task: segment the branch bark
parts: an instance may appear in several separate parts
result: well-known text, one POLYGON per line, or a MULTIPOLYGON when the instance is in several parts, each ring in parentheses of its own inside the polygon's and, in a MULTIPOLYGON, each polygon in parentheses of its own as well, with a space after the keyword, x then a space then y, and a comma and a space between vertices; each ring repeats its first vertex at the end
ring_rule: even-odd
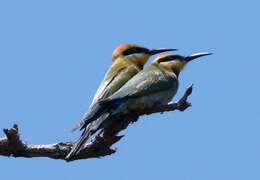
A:
MULTIPOLYGON (((70 161, 82 159, 95 158, 110 155, 116 152, 116 150, 112 148, 112 145, 119 141, 123 136, 119 136, 118 133, 123 130, 127 128, 129 124, 137 121, 141 115, 149 115, 155 113, 160 113, 177 110, 181 111, 185 110, 192 105, 187 101, 192 92, 192 84, 186 90, 184 94, 180 100, 175 103, 171 103, 150 109, 136 111, 124 117, 120 121, 113 124, 99 132, 91 142, 89 142, 77 156, 72 159, 65 161, 70 161)), ((0 155, 4 156, 21 157, 31 158, 34 157, 46 157, 54 159, 60 159, 65 160, 66 155, 68 154, 74 143, 73 141, 67 142, 61 142, 53 144, 28 144, 21 140, 19 133, 18 125, 14 124, 11 128, 2 130, 6 136, 0 139, 0 155)))

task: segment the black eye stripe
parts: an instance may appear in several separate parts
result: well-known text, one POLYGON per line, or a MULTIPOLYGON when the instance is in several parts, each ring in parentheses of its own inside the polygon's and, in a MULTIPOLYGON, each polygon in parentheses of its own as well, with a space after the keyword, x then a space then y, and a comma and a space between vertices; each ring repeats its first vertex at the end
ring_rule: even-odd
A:
POLYGON ((180 60, 184 58, 185 57, 183 57, 179 55, 172 55, 162 58, 160 58, 158 62, 164 62, 171 61, 175 61, 179 59, 180 60))
POLYGON ((148 49, 139 47, 134 47, 130 48, 124 51, 123 54, 123 55, 127 56, 125 55, 129 55, 137 53, 142 53, 149 54, 150 51, 148 49))

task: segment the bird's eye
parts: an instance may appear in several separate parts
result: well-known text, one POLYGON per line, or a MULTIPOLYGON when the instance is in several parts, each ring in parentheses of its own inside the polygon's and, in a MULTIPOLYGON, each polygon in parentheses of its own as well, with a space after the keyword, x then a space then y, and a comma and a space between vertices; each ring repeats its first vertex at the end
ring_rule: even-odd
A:
POLYGON ((124 51, 123 54, 123 55, 127 56, 128 55, 139 53, 149 54, 149 50, 145 48, 137 47, 134 47, 130 48, 124 51))

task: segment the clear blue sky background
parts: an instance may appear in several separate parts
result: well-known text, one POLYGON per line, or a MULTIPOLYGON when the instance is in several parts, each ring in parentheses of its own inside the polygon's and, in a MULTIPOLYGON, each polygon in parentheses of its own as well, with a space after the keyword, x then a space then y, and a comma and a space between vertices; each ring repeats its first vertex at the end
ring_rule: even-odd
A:
POLYGON ((259 19, 259 1, 208 1, 204 0, 190 1, 174 1, 170 0, 146 1, 133 0, 127 1, 46 1, 0 1, 0 8, 0 115, 0 129, 9 127, 14 123, 19 124, 23 139, 30 143, 49 143, 77 139, 80 133, 72 134, 68 132, 84 113, 96 89, 111 61, 111 53, 117 45, 127 42, 141 44, 149 48, 166 47, 178 48, 183 56, 193 52, 204 51, 214 52, 213 56, 206 57, 190 64, 180 76, 180 88, 177 97, 181 95, 187 85, 194 83, 194 91, 190 99, 193 107, 184 112, 173 112, 142 117, 139 121, 122 133, 126 135, 116 146, 119 151, 112 156, 102 158, 77 161, 71 163, 44 158, 29 159, 0 157, 1 179, 26 179, 113 179, 167 179, 190 180, 260 180, 260 155, 259 66, 259 34, 260 30, 259 19))

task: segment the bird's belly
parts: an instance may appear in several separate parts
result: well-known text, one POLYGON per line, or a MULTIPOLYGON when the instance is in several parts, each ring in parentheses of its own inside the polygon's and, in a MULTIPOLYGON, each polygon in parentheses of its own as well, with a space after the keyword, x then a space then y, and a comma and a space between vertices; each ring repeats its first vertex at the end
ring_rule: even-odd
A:
POLYGON ((124 111, 120 111, 123 112, 125 114, 138 110, 147 109, 164 104, 166 104, 171 101, 176 92, 171 90, 171 91, 169 90, 167 91, 155 93, 150 95, 137 98, 130 99, 125 103, 123 103, 119 109, 124 111))

